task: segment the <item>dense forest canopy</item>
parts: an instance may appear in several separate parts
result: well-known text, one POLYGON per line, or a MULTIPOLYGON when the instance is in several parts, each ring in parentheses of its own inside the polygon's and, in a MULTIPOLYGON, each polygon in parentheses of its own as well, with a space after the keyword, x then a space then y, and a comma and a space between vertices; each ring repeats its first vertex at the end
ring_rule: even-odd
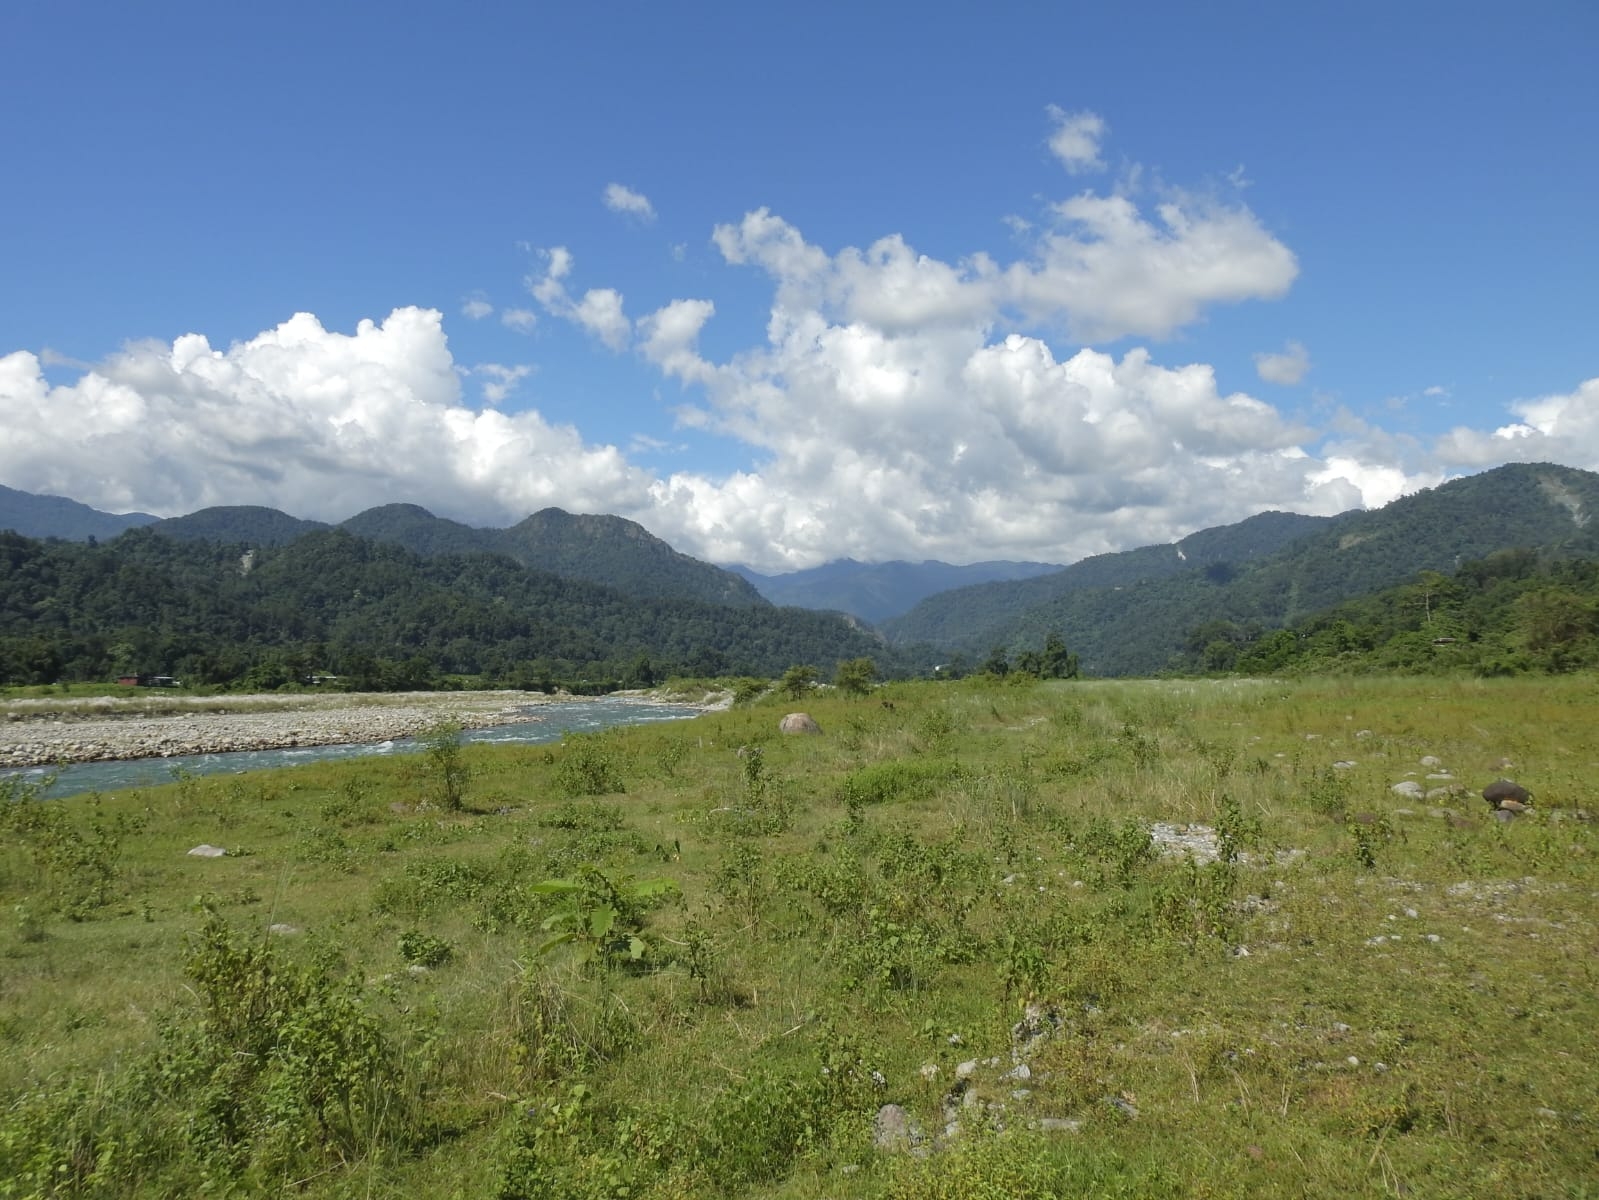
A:
POLYGON ((833 615, 761 605, 737 607, 666 598, 647 600, 598 585, 530 569, 505 556, 478 554, 424 556, 334 530, 317 530, 285 545, 260 547, 166 538, 149 529, 135 529, 106 544, 44 542, 0 532, 0 681, 26 683, 107 679, 126 673, 170 673, 190 683, 275 686, 315 674, 336 675, 345 686, 383 688, 425 687, 442 675, 470 675, 523 687, 582 680, 645 683, 666 673, 775 675, 794 662, 836 663, 866 655, 888 664, 884 646, 864 629, 833 615))

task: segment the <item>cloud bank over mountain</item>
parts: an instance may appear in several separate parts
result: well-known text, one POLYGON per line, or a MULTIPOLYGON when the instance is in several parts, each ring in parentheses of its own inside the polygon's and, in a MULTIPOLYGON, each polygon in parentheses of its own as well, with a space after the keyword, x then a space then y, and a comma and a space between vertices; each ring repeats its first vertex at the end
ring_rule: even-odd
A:
MULTIPOLYGON (((522 306, 497 307, 479 292, 459 303, 466 324, 500 313, 505 326, 537 337, 573 336, 652 371, 682 427, 736 446, 742 467, 729 471, 645 468, 630 449, 592 442, 579 427, 551 422, 517 398, 536 362, 458 362, 438 309, 405 306, 343 334, 305 312, 221 350, 200 333, 129 345, 103 361, 69 366, 25 350, 0 357, 0 480, 26 490, 67 494, 104 509, 180 513, 211 504, 263 503, 306 517, 335 521, 369 506, 404 499, 475 524, 506 524, 544 506, 628 516, 695 556, 785 571, 832 559, 1059 560, 1169 539, 1271 508, 1323 514, 1384 502, 1457 473, 1519 458, 1599 467, 1599 380, 1576 381, 1570 394, 1507 401, 1507 421, 1494 429, 1461 428, 1430 440, 1393 433, 1334 407, 1295 411, 1219 385, 1216 370, 1171 340, 1224 306, 1275 301, 1292 289, 1301 268, 1294 252, 1235 194, 1146 185, 1141 167, 1124 166, 1117 178, 1045 204, 1043 223, 1013 222, 1018 238, 1008 258, 987 250, 945 262, 892 232, 864 246, 824 247, 767 207, 710 230, 714 269, 767 289, 764 338, 716 356, 701 347, 720 310, 712 297, 683 295, 633 318, 616 279, 581 285, 578 256, 560 244, 537 253, 522 306)), ((1072 181, 1106 173, 1106 122, 1096 114, 1051 108, 1047 150, 1072 181)), ((1302 383, 1311 365, 1303 343, 1255 356, 1260 379, 1281 389, 1302 383)), ((659 215, 644 194, 614 182, 602 191, 603 206, 641 226, 659 215)))

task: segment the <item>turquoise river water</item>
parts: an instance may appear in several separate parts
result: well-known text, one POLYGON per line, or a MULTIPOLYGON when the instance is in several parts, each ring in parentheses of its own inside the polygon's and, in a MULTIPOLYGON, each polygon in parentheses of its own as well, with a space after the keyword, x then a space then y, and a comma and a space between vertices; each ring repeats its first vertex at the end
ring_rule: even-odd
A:
MULTIPOLYGON (((186 775, 232 774, 333 760, 415 752, 420 748, 415 738, 368 744, 346 744, 81 763, 58 768, 35 768, 0 773, 0 781, 16 777, 35 785, 51 781, 41 795, 50 798, 169 783, 186 775)), ((611 697, 528 706, 528 721, 462 732, 462 740, 469 743, 534 744, 560 741, 566 733, 594 731, 614 726, 686 719, 700 714, 701 709, 611 697)))

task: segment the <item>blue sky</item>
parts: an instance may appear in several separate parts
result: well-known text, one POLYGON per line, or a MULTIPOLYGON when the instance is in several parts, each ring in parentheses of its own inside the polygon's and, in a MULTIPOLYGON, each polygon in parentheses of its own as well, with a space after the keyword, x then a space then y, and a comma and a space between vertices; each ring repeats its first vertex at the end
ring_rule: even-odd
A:
POLYGON ((1177 537, 1269 508, 1333 512, 1515 459, 1599 468, 1599 246, 1593 207, 1599 192, 1599 10, 1590 4, 1062 5, 553 6, 92 4, 25 0, 10 13, 0 106, 8 185, 0 191, 0 482, 116 509, 174 513, 218 503, 258 503, 332 521, 398 499, 477 524, 507 524, 545 505, 629 516, 693 555, 779 571, 836 557, 1058 560, 1177 537))

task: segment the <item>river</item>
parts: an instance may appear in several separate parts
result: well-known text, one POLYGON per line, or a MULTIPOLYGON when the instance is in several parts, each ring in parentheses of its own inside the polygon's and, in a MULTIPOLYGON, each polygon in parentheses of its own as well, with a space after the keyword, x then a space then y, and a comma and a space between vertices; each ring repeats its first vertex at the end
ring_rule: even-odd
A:
MULTIPOLYGON (((63 798, 80 794, 170 783, 188 775, 235 774, 325 761, 417 752, 419 741, 407 738, 371 744, 359 743, 80 763, 58 768, 37 768, 0 772, 0 782, 17 777, 35 785, 55 776, 42 797, 63 798)), ((701 714, 701 708, 645 702, 627 698, 603 697, 529 706, 529 721, 463 731, 462 742, 496 744, 534 744, 560 741, 567 732, 589 732, 616 726, 686 719, 701 714)))

